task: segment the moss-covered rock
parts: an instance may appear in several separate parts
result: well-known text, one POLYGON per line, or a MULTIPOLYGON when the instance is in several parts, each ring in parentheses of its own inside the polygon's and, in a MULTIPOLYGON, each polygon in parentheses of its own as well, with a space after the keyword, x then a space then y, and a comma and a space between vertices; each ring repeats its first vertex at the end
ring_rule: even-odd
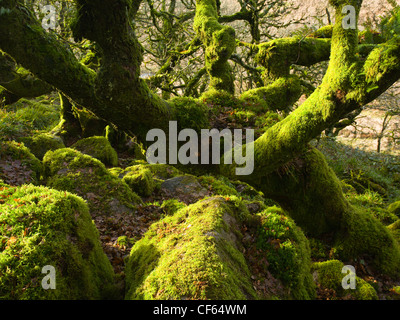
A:
POLYGON ((105 215, 113 213, 133 212, 136 205, 142 202, 140 198, 132 191, 126 183, 109 172, 104 165, 98 160, 73 149, 65 148, 54 151, 49 151, 44 157, 43 162, 48 186, 58 190, 68 191, 76 194, 88 201, 91 213, 95 213, 105 215))
POLYGON ((221 197, 215 197, 202 200, 180 210, 172 216, 167 217, 157 223, 153 224, 143 238, 136 243, 132 249, 126 268, 126 299, 256 299, 256 294, 251 284, 250 275, 246 262, 241 252, 241 246, 238 236, 238 219, 232 207, 221 197))
POLYGON ((315 277, 317 282, 321 287, 329 289, 334 290, 337 298, 343 297, 349 294, 355 299, 360 300, 374 300, 378 299, 377 293, 373 287, 368 283, 364 280, 356 276, 356 285, 355 289, 344 289, 342 285, 343 278, 348 274, 342 273, 342 269, 344 265, 341 261, 337 260, 328 260, 330 261, 317 262, 312 265, 312 269, 314 272, 315 277))
POLYGON ((222 181, 222 180, 216 177, 212 176, 202 176, 198 178, 200 183, 203 187, 207 189, 214 195, 219 195, 224 196, 233 195, 238 196, 238 193, 234 186, 226 181, 222 181))
POLYGON ((48 133, 42 133, 37 135, 25 137, 20 139, 21 143, 22 141, 26 147, 28 147, 31 152, 41 161, 46 152, 50 150, 56 150, 62 148, 66 148, 61 138, 48 133))
POLYGON ((200 199, 205 197, 208 193, 206 189, 201 185, 197 177, 188 174, 178 176, 168 179, 161 183, 160 187, 161 189, 161 193, 167 197, 171 198, 175 198, 186 203, 192 203, 200 199))
POLYGON ((70 147, 77 150, 83 153, 91 156, 99 160, 107 166, 117 167, 118 163, 118 157, 117 153, 113 148, 110 143, 105 137, 101 136, 92 136, 94 137, 85 138, 78 141, 70 147))
POLYGON ((123 175, 122 180, 128 184, 128 185, 133 191, 142 196, 150 196, 154 190, 156 186, 156 184, 153 178, 152 173, 146 166, 142 165, 135 165, 137 166, 132 166, 125 169, 122 174, 123 175))
POLYGON ((95 299, 118 298, 114 280, 114 274, 111 264, 102 250, 97 229, 92 221, 87 205, 82 199, 69 193, 56 191, 43 187, 36 187, 32 185, 26 185, 19 187, 0 187, 0 299, 95 299), (42 274, 42 269, 45 265, 55 267, 55 289, 43 290, 41 283, 46 274, 42 274))
POLYGON ((5 183, 12 185, 20 185, 29 183, 38 184, 43 172, 43 167, 41 161, 36 158, 24 144, 13 141, 0 142, 0 178, 3 179, 5 183))
POLYGON ((301 229, 297 227, 293 220, 285 215, 285 213, 281 208, 274 206, 266 209, 258 214, 261 220, 261 225, 258 231, 257 240, 257 248, 263 251, 268 262, 268 269, 276 278, 280 279, 283 283, 290 291, 290 297, 301 300, 306 299, 311 299, 315 297, 315 288, 310 269, 311 263, 311 253, 309 243, 301 229))
POLYGON ((181 209, 187 206, 186 205, 186 204, 176 199, 168 199, 164 201, 163 202, 160 207, 167 215, 172 215, 174 214, 181 209))

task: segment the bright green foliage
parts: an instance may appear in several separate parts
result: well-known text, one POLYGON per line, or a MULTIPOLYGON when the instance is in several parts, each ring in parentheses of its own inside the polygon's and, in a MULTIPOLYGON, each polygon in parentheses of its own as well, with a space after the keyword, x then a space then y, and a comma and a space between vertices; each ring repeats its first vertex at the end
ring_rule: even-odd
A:
POLYGON ((37 130, 49 131, 55 126, 56 126, 60 118, 58 105, 55 103, 50 104, 47 97, 40 97, 35 100, 29 100, 22 98, 17 102, 3 109, 0 109, 0 140, 7 139, 11 139, 15 140, 20 137, 26 136, 33 133, 37 130), (39 100, 40 98, 45 98, 41 100, 39 100))
POLYGON ((44 157, 43 162, 48 186, 58 190, 68 191, 79 195, 88 201, 91 212, 95 212, 104 215, 114 212, 132 212, 136 204, 141 203, 141 199, 132 191, 126 183, 108 171, 100 161, 70 148, 66 148, 53 151, 49 151, 44 157))
POLYGON ((50 150, 56 150, 62 148, 66 148, 61 138, 52 135, 48 133, 43 133, 35 135, 24 137, 19 140, 24 143, 25 146, 29 148, 29 149, 38 159, 42 160, 46 152, 50 150))
POLYGON ((222 198, 216 197, 203 200, 180 210, 172 216, 167 217, 157 223, 153 224, 143 238, 136 243, 132 249, 126 268, 126 299, 241 299, 256 298, 256 294, 252 288, 249 271, 245 260, 240 250, 240 243, 235 235, 238 231, 238 223, 235 213, 227 202, 222 198))
POLYGON ((368 283, 364 280, 356 276, 356 289, 343 289, 342 282, 343 279, 346 275, 346 273, 342 273, 342 269, 344 265, 341 261, 335 260, 328 260, 330 261, 319 262, 312 264, 312 270, 316 272, 317 276, 317 281, 322 287, 335 290, 338 298, 349 294, 358 300, 377 300, 378 296, 374 288, 368 283))
POLYGON ((56 191, 43 187, 35 187, 31 185, 26 185, 18 188, 2 186, 0 190, 0 299, 55 299, 59 300, 68 299, 94 299, 117 298, 117 292, 114 287, 114 274, 111 265, 101 248, 98 232, 89 214, 88 207, 82 199, 69 193, 56 191), (46 276, 40 272, 45 265, 53 266, 56 270, 55 289, 44 290, 41 285, 41 280, 46 276))
POLYGON ((387 225, 394 222, 399 218, 395 214, 388 209, 385 208, 384 200, 381 195, 373 191, 367 190, 362 194, 353 193, 345 194, 351 204, 368 213, 380 220, 383 224, 387 225))
POLYGON ((266 258, 269 264, 268 268, 272 274, 283 282, 290 290, 291 294, 294 299, 312 299, 315 295, 315 288, 310 271, 311 259, 309 243, 302 231, 296 225, 292 219, 287 217, 281 208, 275 206, 269 208, 258 214, 261 219, 261 226, 258 233, 257 240, 257 247, 265 252, 266 258))
POLYGON ((110 143, 105 137, 101 136, 94 136, 88 138, 82 139, 75 143, 75 144, 70 147, 83 153, 91 156, 99 160, 107 166, 117 167, 118 163, 118 157, 117 153, 113 148, 110 143))
POLYGON ((42 163, 25 147, 23 143, 19 143, 14 141, 7 141, 1 142, 0 140, 0 178, 3 178, 7 182, 14 185, 20 185, 26 183, 38 184, 43 171, 42 163), (21 177, 17 176, 21 174, 21 177))

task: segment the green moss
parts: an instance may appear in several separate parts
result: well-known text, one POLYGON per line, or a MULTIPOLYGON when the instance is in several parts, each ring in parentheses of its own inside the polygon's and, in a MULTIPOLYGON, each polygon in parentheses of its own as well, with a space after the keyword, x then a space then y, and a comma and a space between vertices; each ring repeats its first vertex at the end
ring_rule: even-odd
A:
POLYGON ((168 199, 164 201, 163 202, 160 208, 162 208, 164 212, 168 215, 172 215, 174 214, 181 209, 186 207, 186 204, 175 199, 168 199))
POLYGON ((178 125, 178 130, 189 128, 196 130, 198 133, 202 129, 206 129, 210 127, 208 115, 209 111, 205 104, 204 104, 198 100, 188 97, 175 97, 168 101, 168 102, 172 107, 175 111, 175 117, 177 121, 178 125))
POLYGON ((165 164, 147 164, 146 166, 152 173, 154 178, 158 179, 163 180, 169 179, 183 174, 181 171, 172 166, 165 164))
POLYGON ((7 183, 14 185, 20 185, 26 183, 31 183, 38 184, 43 172, 43 168, 42 164, 30 151, 23 143, 18 143, 14 141, 5 141, 0 143, 0 177, 7 183))
POLYGON ((114 283, 114 274, 110 263, 102 250, 97 229, 92 221, 86 204, 82 199, 68 193, 56 191, 43 187, 35 187, 31 185, 26 185, 18 188, 8 187, 0 188, 0 255, 0 299, 16 299, 20 300, 45 299, 54 299, 58 300, 71 299, 94 299, 117 298, 114 283), (53 266, 56 270, 55 289, 44 290, 41 285, 41 280, 46 276, 40 272, 45 265, 53 266))
POLYGON ((62 148, 66 148, 63 142, 60 138, 47 133, 42 133, 36 135, 25 137, 20 139, 21 143, 22 141, 38 159, 42 160, 46 152, 50 150, 54 150, 62 148))
POLYGON ((379 220, 367 212, 356 207, 352 207, 344 212, 342 226, 342 230, 338 232, 335 247, 341 260, 347 260, 366 255, 373 268, 378 271, 389 276, 396 277, 400 276, 400 248, 389 229, 382 224, 379 220))
POLYGON ((311 275, 310 269, 311 261, 310 249, 308 241, 301 229, 297 227, 293 220, 287 217, 281 208, 275 206, 269 208, 258 214, 261 218, 261 226, 259 229, 257 237, 257 247, 265 252, 266 258, 268 262, 268 268, 272 274, 283 282, 290 289, 292 297, 296 299, 312 299, 315 295, 315 289, 311 275))
POLYGON ((288 76, 284 77, 281 77, 267 86, 249 90, 241 94, 240 101, 247 103, 250 109, 258 113, 264 111, 288 110, 299 98, 302 92, 301 86, 298 77, 294 76, 288 76))
POLYGON ((391 203, 387 208, 387 210, 391 213, 395 215, 399 218, 400 218, 400 201, 398 201, 391 203))
POLYGON ((156 185, 154 179, 153 181, 152 173, 146 166, 142 165, 137 165, 126 168, 122 174, 123 175, 122 180, 136 193, 142 196, 150 196, 154 190, 156 185))
POLYGON ((75 149, 85 154, 87 154, 99 160, 108 166, 114 166, 114 167, 118 165, 118 157, 117 153, 113 148, 110 143, 105 137, 101 136, 95 136, 83 139, 82 139, 75 143, 71 148, 75 149))
POLYGON ((221 195, 225 196, 234 195, 238 195, 238 193, 232 184, 230 185, 225 181, 223 181, 213 176, 202 176, 198 178, 198 179, 201 185, 206 188, 210 190, 210 192, 214 195, 221 195))
POLYGON ((317 281, 322 287, 334 290, 339 298, 349 294, 358 300, 377 300, 378 296, 374 288, 364 280, 356 276, 356 289, 349 289, 345 290, 342 286, 342 281, 346 274, 341 272, 344 265, 341 261, 335 260, 328 260, 330 261, 319 262, 312 264, 312 270, 316 273, 317 277, 317 281))
POLYGON ((47 181, 47 185, 58 190, 65 190, 79 195, 88 201, 91 212, 105 215, 113 213, 132 212, 137 204, 142 203, 141 199, 132 191, 126 183, 108 171, 102 162, 96 159, 69 148, 65 148, 47 152, 43 160, 47 181))
POLYGON ((394 237, 400 245, 400 220, 397 220, 397 221, 388 226, 388 228, 393 235, 394 237))
POLYGON ((143 238, 136 243, 132 249, 127 265, 126 276, 127 299, 238 299, 257 298, 250 280, 250 274, 245 260, 240 250, 240 243, 236 237, 237 221, 234 213, 226 201, 219 197, 203 200, 180 210, 172 216, 167 217, 157 223, 153 224, 143 238))
POLYGON ((210 77, 210 88, 214 88, 218 90, 223 90, 233 94, 234 91, 234 78, 231 67, 228 60, 234 51, 236 46, 235 35, 235 31, 232 27, 219 24, 218 19, 218 12, 215 0, 201 0, 196 3, 196 13, 193 24, 194 29, 202 41, 205 47, 205 66, 210 77))
POLYGON ((218 90, 214 88, 211 88, 205 92, 200 96, 198 100, 210 109, 215 111, 213 112, 218 112, 223 110, 223 108, 227 108, 238 109, 241 103, 235 96, 228 92, 223 90, 218 90))

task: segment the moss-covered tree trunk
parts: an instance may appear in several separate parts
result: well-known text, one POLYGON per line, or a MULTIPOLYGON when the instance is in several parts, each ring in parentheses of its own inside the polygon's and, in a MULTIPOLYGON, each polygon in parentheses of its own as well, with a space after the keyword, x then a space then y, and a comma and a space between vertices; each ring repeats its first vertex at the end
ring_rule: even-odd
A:
POLYGON ((196 0, 196 13, 194 23, 194 28, 202 41, 205 49, 205 65, 210 78, 210 88, 218 90, 223 90, 232 93, 234 92, 234 78, 231 67, 227 61, 235 50, 235 30, 228 26, 221 25, 218 21, 218 13, 217 2, 214 0, 196 0))

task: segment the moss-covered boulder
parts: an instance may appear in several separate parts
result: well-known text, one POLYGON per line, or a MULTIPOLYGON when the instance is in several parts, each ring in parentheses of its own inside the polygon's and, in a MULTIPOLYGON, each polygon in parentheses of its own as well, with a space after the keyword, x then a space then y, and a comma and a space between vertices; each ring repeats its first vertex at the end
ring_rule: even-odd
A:
POLYGON ((256 299, 256 294, 252 286, 249 269, 242 253, 242 246, 239 240, 239 222, 238 217, 230 204, 221 197, 215 197, 202 200, 180 210, 172 216, 168 216, 162 220, 152 225, 143 238, 134 244, 126 268, 126 299, 256 299))
POLYGON ((46 152, 50 150, 56 150, 62 148, 66 148, 61 138, 48 133, 43 133, 32 136, 25 137, 20 139, 29 150, 41 161, 46 152))
POLYGON ((38 184, 43 171, 43 167, 41 161, 36 158, 24 144, 13 141, 0 142, 0 177, 5 183, 17 186, 29 183, 38 184))
POLYGON ((153 192, 156 186, 156 184, 153 178, 153 174, 151 173, 150 169, 143 165, 137 165, 126 168, 122 174, 123 175, 122 180, 126 182, 126 183, 133 191, 142 196, 150 196, 153 192))
POLYGON ((378 299, 377 293, 373 287, 368 283, 364 280, 360 278, 355 275, 355 289, 344 289, 342 283, 348 272, 341 273, 344 265, 341 261, 337 260, 329 260, 327 261, 313 263, 312 268, 316 281, 321 288, 325 288, 327 289, 334 290, 336 298, 342 298, 345 296, 349 295, 353 297, 353 299, 360 300, 374 300, 378 299))
POLYGON ((288 297, 301 300, 307 299, 311 299, 315 297, 315 286, 311 274, 311 252, 309 243, 303 232, 287 214, 278 206, 268 207, 268 208, 257 214, 260 218, 261 224, 258 230, 256 245, 257 249, 262 251, 268 263, 268 270, 289 289, 288 297))
POLYGON ((118 298, 115 286, 113 268, 101 248, 98 232, 92 220, 86 203, 80 198, 69 193, 52 190, 45 187, 36 187, 32 185, 25 185, 20 187, 0 187, 0 299, 95 299, 118 298), (54 267, 55 273, 54 283, 56 288, 45 290, 42 286, 42 281, 49 282, 44 279, 48 271, 41 273, 44 266, 54 267))
POLYGON ((43 162, 48 186, 58 190, 68 191, 76 194, 88 201, 89 207, 92 213, 104 215, 115 213, 131 213, 134 211, 136 204, 141 203, 141 199, 132 191, 126 183, 109 172, 103 163, 92 157, 75 150, 69 148, 65 148, 54 151, 49 151, 44 157, 43 162))
POLYGON ((87 138, 81 139, 71 146, 71 148, 75 149, 83 153, 91 156, 99 160, 107 166, 116 167, 118 164, 118 156, 116 152, 111 145, 109 141, 105 137, 101 136, 94 136, 87 138))

